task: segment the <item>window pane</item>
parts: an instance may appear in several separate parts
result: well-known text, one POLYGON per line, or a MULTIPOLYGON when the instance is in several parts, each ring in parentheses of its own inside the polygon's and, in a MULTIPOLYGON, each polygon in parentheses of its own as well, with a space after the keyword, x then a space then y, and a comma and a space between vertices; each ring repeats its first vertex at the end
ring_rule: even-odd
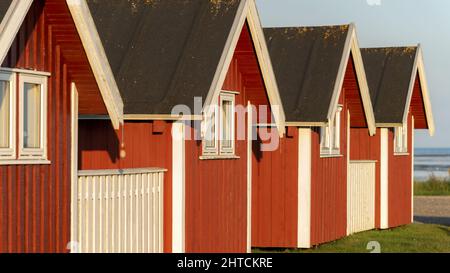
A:
POLYGON ((41 104, 41 87, 39 84, 35 84, 25 83, 24 89, 23 100, 24 113, 23 120, 23 140, 24 148, 40 148, 40 143, 41 111, 42 113, 41 104))
POLYGON ((334 126, 333 135, 334 133, 334 140, 333 138, 334 143, 333 148, 335 149, 339 149, 340 147, 340 125, 341 127, 340 120, 340 112, 337 112, 336 115, 334 126))
POLYGON ((405 124, 402 130, 402 136, 403 150, 405 153, 408 152, 408 129, 407 124, 405 124))
POLYGON ((206 129, 205 144, 206 148, 215 148, 215 134, 216 128, 215 120, 215 115, 214 111, 208 119, 207 117, 206 124, 206 129))
POLYGON ((322 150, 325 150, 330 148, 330 127, 328 126, 323 126, 325 127, 321 127, 320 131, 321 139, 321 146, 322 150))
POLYGON ((5 81, 0 81, 0 148, 9 148, 10 136, 10 95, 11 97, 10 90, 10 86, 9 82, 5 81))
POLYGON ((222 106, 222 122, 223 126, 222 131, 222 147, 225 148, 232 148, 232 120, 233 116, 232 109, 232 102, 230 101, 223 101, 222 106))

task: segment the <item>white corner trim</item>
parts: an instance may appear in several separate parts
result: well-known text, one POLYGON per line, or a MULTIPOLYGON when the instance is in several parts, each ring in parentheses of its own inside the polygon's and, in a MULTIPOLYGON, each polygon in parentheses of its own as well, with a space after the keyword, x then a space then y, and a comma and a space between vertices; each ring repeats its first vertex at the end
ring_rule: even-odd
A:
POLYGON ((185 136, 184 138, 185 131, 185 125, 183 121, 178 121, 172 124, 172 144, 173 148, 172 163, 172 253, 185 253, 185 136))
POLYGON ((0 25, 0 63, 2 63, 7 55, 12 44, 24 20, 33 1, 34 0, 13 0, 0 25))
POLYGON ((415 150, 414 152, 415 146, 415 134, 414 136, 415 131, 414 129, 415 123, 414 116, 412 116, 412 125, 409 129, 411 133, 412 142, 411 147, 411 223, 415 222, 414 221, 414 164, 415 158, 414 160, 415 154, 415 150))
POLYGON ((298 145, 298 229, 297 233, 298 243, 298 248, 311 248, 311 166, 311 156, 312 134, 311 129, 299 128, 298 145))
POLYGON ((346 162, 347 174, 346 182, 347 194, 347 208, 346 219, 347 225, 346 232, 347 236, 351 234, 351 228, 349 222, 350 224, 351 218, 351 199, 349 198, 351 195, 350 191, 351 187, 350 174, 349 176, 350 171, 351 155, 351 137, 350 116, 350 112, 351 111, 347 110, 347 140, 346 138, 347 144, 347 158, 346 162))
POLYGON ((270 57, 254 0, 243 0, 240 4, 238 11, 227 40, 212 83, 204 104, 204 109, 218 99, 234 54, 243 27, 246 21, 248 22, 256 53, 268 95, 274 117, 280 136, 283 136, 285 132, 285 115, 274 72, 272 66, 270 57))
POLYGON ((381 128, 380 141, 380 150, 381 148, 380 155, 380 228, 385 229, 389 228, 389 220, 388 222, 389 210, 388 195, 389 191, 388 184, 389 156, 389 132, 387 128, 381 128))
POLYGON ((112 71, 94 22, 89 9, 85 0, 66 0, 67 3, 81 40, 101 93, 114 128, 119 129, 121 123, 123 123, 123 109, 124 105, 112 71))
POLYGON ((253 144, 253 114, 252 107, 249 101, 247 106, 248 110, 247 123, 248 123, 247 127, 247 253, 251 253, 252 249, 252 169, 252 160, 253 148, 252 150, 253 144))
POLYGON ((78 93, 76 87, 73 82, 71 85, 71 230, 70 234, 71 242, 71 249, 70 249, 72 253, 78 253, 79 251, 78 246, 73 244, 78 241, 78 93))

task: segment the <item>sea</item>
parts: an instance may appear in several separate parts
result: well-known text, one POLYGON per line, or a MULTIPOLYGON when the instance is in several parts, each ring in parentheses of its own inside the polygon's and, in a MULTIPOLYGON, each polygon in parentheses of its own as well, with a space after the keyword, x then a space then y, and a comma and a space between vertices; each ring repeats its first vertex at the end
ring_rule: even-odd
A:
POLYGON ((449 178, 450 174, 450 148, 416 148, 415 151, 414 163, 415 167, 414 176, 416 181, 426 181, 429 177, 433 175, 436 177, 445 179, 449 178))

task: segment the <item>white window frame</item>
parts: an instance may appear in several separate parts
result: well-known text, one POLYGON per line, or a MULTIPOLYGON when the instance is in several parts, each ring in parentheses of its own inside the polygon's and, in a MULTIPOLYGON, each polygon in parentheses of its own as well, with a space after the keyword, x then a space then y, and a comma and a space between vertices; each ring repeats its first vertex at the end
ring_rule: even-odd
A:
POLYGON ((25 74, 20 74, 19 79, 19 147, 19 160, 47 160, 47 103, 48 81, 48 76, 25 74), (41 86, 41 115, 40 126, 41 124, 40 133, 40 148, 25 148, 23 143, 24 129, 23 119, 24 115, 24 105, 23 101, 24 97, 24 86, 26 83, 33 84, 37 84, 41 86))
POLYGON ((229 157, 231 158, 235 158, 236 137, 235 135, 236 117, 235 108, 236 96, 237 92, 229 91, 222 91, 219 96, 218 104, 210 105, 206 110, 203 116, 202 129, 202 159, 206 159, 225 158, 229 157), (231 106, 232 116, 231 133, 230 133, 232 137, 231 142, 231 147, 224 147, 222 144, 222 138, 224 125, 223 114, 223 103, 227 101, 231 102, 232 108, 231 106), (206 138, 210 129, 211 116, 214 114, 215 120, 215 128, 214 132, 215 140, 215 147, 207 147, 206 138))
POLYGON ((330 121, 328 125, 320 128, 320 153, 322 157, 335 156, 340 156, 341 126, 343 109, 343 105, 338 105, 334 118, 330 121))
POLYGON ((402 127, 398 127, 394 128, 394 153, 397 154, 407 154, 408 152, 408 124, 404 123, 402 127))
POLYGON ((220 154, 223 155, 235 155, 235 127, 236 123, 235 104, 235 95, 230 93, 222 93, 220 96, 220 125, 219 129, 220 137, 219 136, 220 144, 220 154), (230 131, 231 140, 230 138, 231 143, 231 147, 224 147, 223 142, 224 140, 225 142, 224 135, 224 102, 230 102, 231 104, 231 129, 230 127, 231 133, 230 131))
POLYGON ((206 111, 203 116, 202 129, 202 152, 204 156, 211 156, 218 155, 218 150, 219 142, 218 138, 219 130, 219 124, 218 105, 210 105, 206 111), (214 118, 215 124, 213 135, 214 135, 214 147, 209 147, 208 148, 206 139, 209 133, 210 133, 212 117, 213 113, 214 114, 214 118))
POLYGON ((10 112, 9 119, 9 144, 7 148, 0 148, 0 160, 7 160, 16 159, 16 94, 17 96, 16 81, 17 77, 16 73, 6 72, 1 71, 0 74, 0 80, 9 82, 10 86, 10 94, 9 108, 10 112))

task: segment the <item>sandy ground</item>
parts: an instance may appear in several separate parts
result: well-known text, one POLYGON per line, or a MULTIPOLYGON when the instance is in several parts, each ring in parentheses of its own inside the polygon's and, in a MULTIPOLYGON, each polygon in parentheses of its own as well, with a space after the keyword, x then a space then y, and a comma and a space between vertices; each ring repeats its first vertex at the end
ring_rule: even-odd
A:
POLYGON ((445 197, 415 197, 414 204, 414 213, 416 222, 438 224, 450 226, 450 195, 445 197))

